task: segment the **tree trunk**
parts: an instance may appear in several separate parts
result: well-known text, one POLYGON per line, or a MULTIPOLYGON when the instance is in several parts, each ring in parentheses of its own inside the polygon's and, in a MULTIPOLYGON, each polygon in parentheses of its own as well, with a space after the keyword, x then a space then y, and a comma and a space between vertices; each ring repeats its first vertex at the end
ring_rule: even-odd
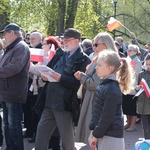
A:
POLYGON ((66 19, 66 23, 65 28, 70 28, 74 26, 74 22, 76 14, 78 3, 79 0, 68 0, 68 5, 66 19))
POLYGON ((58 15, 57 26, 57 30, 56 35, 59 35, 64 32, 64 22, 65 18, 66 6, 66 0, 59 0, 58 3, 58 15))
POLYGON ((7 13, 2 13, 4 14, 0 14, 0 30, 4 29, 4 28, 8 23, 7 13))

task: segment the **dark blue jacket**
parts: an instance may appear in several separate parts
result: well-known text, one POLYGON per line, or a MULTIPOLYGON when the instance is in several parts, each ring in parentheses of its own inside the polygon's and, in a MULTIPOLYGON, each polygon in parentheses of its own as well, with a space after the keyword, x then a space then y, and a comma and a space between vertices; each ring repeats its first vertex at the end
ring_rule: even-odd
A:
POLYGON ((122 138, 123 136, 123 124, 122 105, 122 95, 118 82, 114 80, 108 79, 104 79, 99 85, 95 94, 94 103, 91 121, 89 126, 90 130, 93 130, 93 136, 97 138, 100 138, 104 136, 109 136, 118 138, 122 138))

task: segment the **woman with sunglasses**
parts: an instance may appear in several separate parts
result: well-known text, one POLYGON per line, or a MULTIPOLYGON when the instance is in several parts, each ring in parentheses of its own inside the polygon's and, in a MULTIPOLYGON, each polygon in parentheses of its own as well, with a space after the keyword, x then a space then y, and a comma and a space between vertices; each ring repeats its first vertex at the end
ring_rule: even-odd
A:
POLYGON ((92 106, 95 92, 99 82, 99 78, 96 73, 95 66, 96 68, 96 61, 100 52, 106 49, 110 49, 116 51, 114 52, 118 52, 113 39, 112 38, 107 32, 104 32, 100 33, 94 38, 93 43, 93 48, 95 55, 95 56, 93 59, 91 64, 87 66, 87 68, 86 73, 78 71, 75 73, 75 77, 78 79, 83 86, 83 87, 86 91, 85 92, 84 98, 82 98, 83 101, 78 124, 76 131, 76 142, 82 142, 88 145, 88 139, 90 132, 89 127, 89 123, 92 113, 92 106))

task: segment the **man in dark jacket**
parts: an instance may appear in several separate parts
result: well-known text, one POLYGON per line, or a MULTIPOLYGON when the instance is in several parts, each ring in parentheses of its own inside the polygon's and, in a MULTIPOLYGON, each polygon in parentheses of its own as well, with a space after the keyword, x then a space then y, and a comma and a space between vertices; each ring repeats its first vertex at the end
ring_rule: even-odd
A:
POLYGON ((93 48, 92 47, 92 41, 89 39, 84 39, 82 42, 82 44, 84 52, 85 53, 89 56, 90 54, 94 52, 93 48))
MULTIPOLYGON (((46 86, 47 86, 45 91, 46 96, 45 107, 42 114, 40 121, 38 125, 36 138, 35 149, 38 150, 44 150, 48 149, 48 142, 57 126, 58 127, 60 135, 62 142, 62 148, 65 150, 73 150, 74 148, 74 134, 73 127, 72 112, 74 111, 73 106, 74 108, 73 102, 77 97, 76 93, 79 87, 80 83, 74 76, 74 73, 79 70, 81 71, 85 71, 86 67, 90 62, 88 56, 84 54, 82 49, 79 45, 80 39, 80 33, 77 29, 69 28, 65 30, 63 42, 64 44, 64 50, 66 51, 55 64, 52 69, 55 71, 49 75, 57 81, 58 82, 47 82, 46 86)), ((47 81, 47 78, 43 76, 43 80, 47 81)))
POLYGON ((18 25, 11 23, 5 27, 3 31, 5 40, 6 44, 6 49, 2 58, 0 65, 0 100, 2 105, 4 118, 4 128, 6 145, 8 150, 23 150, 24 148, 23 144, 22 127, 21 123, 22 119, 22 103, 25 103, 27 94, 27 90, 28 76, 30 61, 30 54, 28 45, 22 40, 22 38, 20 28, 18 25))

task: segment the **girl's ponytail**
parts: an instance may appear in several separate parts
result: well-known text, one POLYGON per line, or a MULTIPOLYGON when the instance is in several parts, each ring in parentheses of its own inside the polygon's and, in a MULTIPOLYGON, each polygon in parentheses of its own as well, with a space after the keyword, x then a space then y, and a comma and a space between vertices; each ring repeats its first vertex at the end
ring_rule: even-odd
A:
POLYGON ((126 58, 120 58, 121 65, 118 70, 117 74, 119 83, 120 83, 121 89, 123 94, 126 94, 130 92, 132 86, 131 86, 133 81, 132 80, 133 69, 132 68, 126 58))

